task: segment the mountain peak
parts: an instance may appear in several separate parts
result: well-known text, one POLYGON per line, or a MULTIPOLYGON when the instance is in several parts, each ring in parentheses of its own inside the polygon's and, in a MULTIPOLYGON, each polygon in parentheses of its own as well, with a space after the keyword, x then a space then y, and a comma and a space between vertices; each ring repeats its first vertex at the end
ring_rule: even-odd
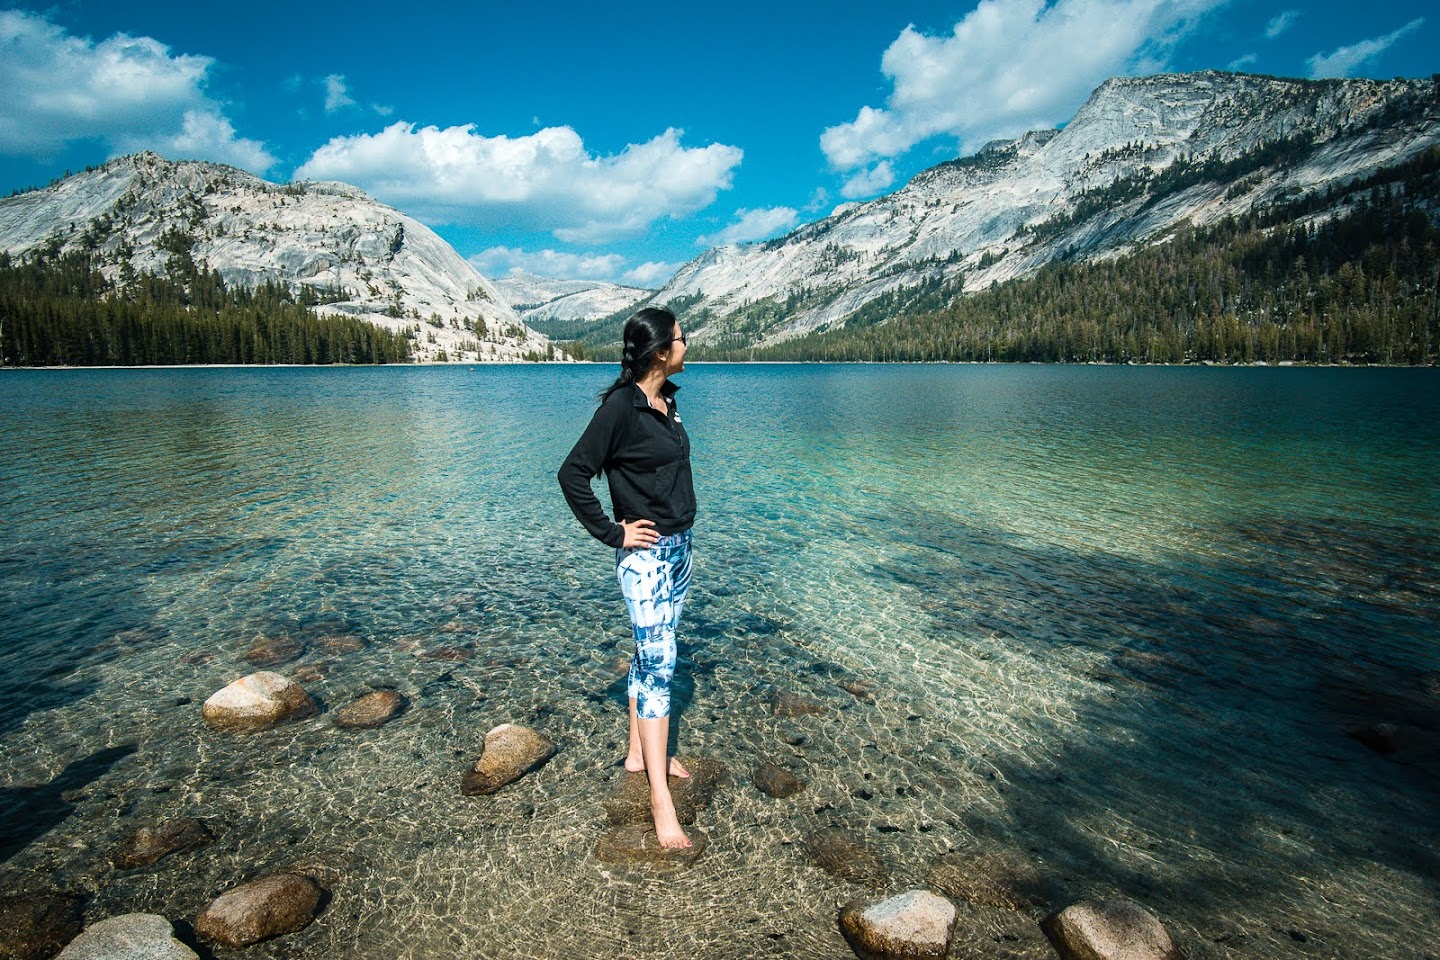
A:
POLYGON ((48 187, 0 200, 0 248, 21 255, 43 248, 85 249, 111 279, 130 271, 164 273, 169 253, 161 240, 180 230, 196 262, 219 272, 228 285, 252 286, 278 281, 310 300, 320 300, 316 310, 365 320, 411 335, 418 359, 514 359, 547 351, 548 340, 523 324, 494 287, 429 228, 348 185, 333 182, 274 184, 234 167, 205 161, 168 160, 151 151, 121 157, 48 187))
POLYGON ((976 153, 922 171, 897 193, 842 208, 775 241, 707 251, 680 270, 654 300, 692 303, 688 330, 698 342, 735 342, 735 330, 747 330, 757 343, 775 342, 821 327, 840 325, 883 296, 891 314, 922 296, 954 295, 1027 274, 1058 258, 1110 257, 1139 244, 1156 242, 1182 221, 1206 224, 1288 197, 1333 197, 1332 190, 1440 144, 1440 103, 1434 80, 1302 80, 1208 71, 1198 73, 1111 78, 1096 89, 1062 130, 1035 130, 1014 139, 989 142, 976 153))

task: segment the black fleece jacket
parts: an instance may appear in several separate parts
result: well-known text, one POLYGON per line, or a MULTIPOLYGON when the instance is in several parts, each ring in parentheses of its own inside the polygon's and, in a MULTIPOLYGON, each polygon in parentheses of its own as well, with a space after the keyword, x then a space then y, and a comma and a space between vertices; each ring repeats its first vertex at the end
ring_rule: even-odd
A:
POLYGON ((618 521, 651 520, 662 537, 685 531, 693 525, 696 509, 690 461, 690 445, 674 398, 679 387, 667 380, 660 390, 670 406, 668 416, 651 407, 643 391, 632 383, 615 390, 598 408, 584 432, 559 469, 557 479, 573 514, 595 538, 617 549, 623 544, 624 530, 618 521), (606 473, 615 520, 608 519, 589 482, 601 472, 606 473))

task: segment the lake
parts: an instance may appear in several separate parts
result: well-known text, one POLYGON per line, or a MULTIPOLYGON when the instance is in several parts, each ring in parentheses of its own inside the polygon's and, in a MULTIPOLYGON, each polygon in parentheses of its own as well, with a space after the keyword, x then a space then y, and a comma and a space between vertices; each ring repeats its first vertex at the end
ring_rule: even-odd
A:
MULTIPOLYGON (((1188 957, 1435 957, 1440 919, 1440 371, 1420 369, 791 365, 696 365, 678 378, 698 489, 695 586, 685 613, 675 719, 679 752, 725 763, 730 780, 696 822, 709 847, 690 870, 659 877, 599 862, 593 854, 625 748, 624 689, 615 664, 631 645, 609 553, 570 516, 553 477, 614 371, 608 364, 463 367, 5 371, 0 374, 0 546, 0 890, 68 889, 88 894, 87 921, 139 910, 186 922, 228 886, 301 863, 325 870, 332 899, 311 927, 250 949, 265 957, 853 957, 835 926, 837 905, 869 891, 816 867, 806 847, 819 830, 845 830, 883 858, 893 892, 924 886, 935 862, 1025 862, 1050 884, 1052 908, 1092 896, 1128 895, 1161 919, 1188 957), (220 734, 201 723, 200 703, 255 667, 244 656, 260 639, 302 642, 300 659, 273 669, 303 680, 328 713, 255 735, 220 734), (491 797, 462 798, 458 782, 495 724, 532 725, 559 745, 550 763, 491 797), (206 818, 217 842, 131 871, 109 858, 128 834, 176 815, 206 818), (403 692, 410 709, 378 730, 338 730, 327 714, 376 688, 403 692), (791 799, 773 800, 750 783, 754 766, 782 764, 808 785, 791 799), (777 689, 823 704, 819 714, 774 716, 777 689)), ((1054 957, 1031 912, 961 901, 952 957, 1054 957)))

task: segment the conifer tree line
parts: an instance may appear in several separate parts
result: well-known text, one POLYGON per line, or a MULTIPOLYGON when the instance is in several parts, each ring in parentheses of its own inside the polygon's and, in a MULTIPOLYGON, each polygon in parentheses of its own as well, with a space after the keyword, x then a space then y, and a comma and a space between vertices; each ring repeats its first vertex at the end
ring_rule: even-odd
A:
POLYGON ((1409 163, 1383 171, 1340 192, 1300 198, 1205 228, 1181 226, 1166 241, 1106 262, 1055 261, 1027 277, 959 297, 947 292, 945 305, 936 305, 933 291, 919 291, 911 301, 922 306, 882 317, 863 309, 841 328, 821 331, 765 348, 695 345, 694 359, 728 360, 1102 362, 1265 362, 1435 364, 1440 350, 1440 233, 1433 220, 1440 196, 1440 150, 1433 149, 1409 163), (1336 215, 1310 217, 1339 205, 1336 215))
POLYGON ((160 241, 168 254, 165 277, 131 271, 124 261, 118 281, 106 280, 89 250, 61 253, 55 245, 20 259, 0 251, 0 362, 13 366, 200 364, 367 364, 409 361, 411 344, 404 336, 355 318, 318 315, 305 304, 318 297, 297 295, 282 283, 265 282, 252 289, 227 286, 218 272, 195 264, 188 237, 173 228, 160 241))

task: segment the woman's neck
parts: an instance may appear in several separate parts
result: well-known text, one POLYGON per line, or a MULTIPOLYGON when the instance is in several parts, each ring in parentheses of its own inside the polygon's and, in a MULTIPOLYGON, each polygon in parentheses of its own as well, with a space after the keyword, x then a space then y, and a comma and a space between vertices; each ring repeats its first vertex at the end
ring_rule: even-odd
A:
POLYGON ((666 380, 663 370, 653 369, 635 383, 647 397, 653 406, 658 404, 661 390, 666 380))

